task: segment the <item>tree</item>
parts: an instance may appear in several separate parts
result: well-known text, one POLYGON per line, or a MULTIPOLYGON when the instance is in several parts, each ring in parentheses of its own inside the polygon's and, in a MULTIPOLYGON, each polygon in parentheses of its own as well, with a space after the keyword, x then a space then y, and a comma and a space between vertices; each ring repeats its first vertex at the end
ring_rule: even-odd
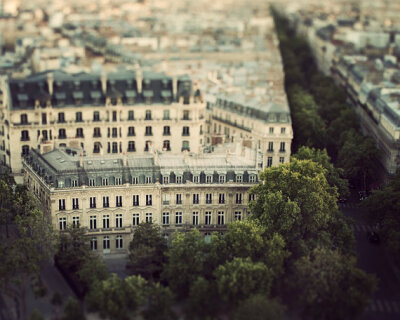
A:
POLYGON ((147 295, 147 281, 143 278, 139 276, 130 276, 123 280, 119 278, 116 274, 113 274, 105 280, 96 282, 92 287, 86 297, 86 300, 89 310, 99 312, 101 317, 119 320, 133 319, 138 307, 145 303, 147 295))
POLYGON ((354 319, 361 315, 367 305, 372 294, 376 287, 376 279, 373 275, 368 275, 363 271, 355 266, 356 262, 355 258, 340 254, 339 250, 332 250, 324 248, 316 248, 310 254, 299 259, 295 264, 295 268, 294 273, 291 279, 299 308, 305 318, 310 319, 332 320, 337 319, 354 319))
POLYGON ((214 280, 209 281, 203 277, 199 276, 191 285, 185 311, 188 317, 192 319, 201 319, 214 318, 218 311, 219 307, 220 298, 218 293, 218 289, 214 280))
POLYGON ((141 223, 135 230, 133 238, 129 246, 129 266, 134 274, 140 275, 147 279, 152 279, 156 280, 160 278, 162 267, 166 260, 165 253, 167 249, 166 241, 162 236, 159 226, 149 223, 141 223))
POLYGON ((69 297, 64 308, 64 316, 61 318, 64 320, 84 320, 86 319, 82 306, 74 299, 70 297, 69 297))
POLYGON ((273 280, 273 272, 264 263, 258 262, 252 262, 250 258, 234 258, 233 260, 222 265, 217 268, 214 273, 219 293, 223 300, 234 305, 238 302, 246 299, 249 295, 259 293, 264 294, 268 296, 273 280))
POLYGON ((149 291, 149 301, 147 309, 144 312, 144 318, 151 320, 165 320, 174 319, 177 317, 171 309, 173 302, 173 295, 170 289, 161 285, 160 283, 152 283, 148 289, 149 291))
POLYGON ((205 265, 207 260, 206 253, 207 244, 205 243, 204 238, 197 229, 194 229, 186 233, 181 233, 175 232, 172 242, 167 254, 168 258, 168 262, 164 268, 164 276, 173 292, 179 297, 184 297, 188 294, 190 286, 198 277, 204 274, 205 265))
POLYGON ((344 173, 342 168, 335 168, 331 161, 326 149, 322 150, 306 147, 304 146, 299 148, 299 150, 291 157, 300 160, 311 160, 319 164, 326 170, 325 175, 326 179, 330 186, 336 187, 338 191, 341 196, 349 196, 348 181, 342 177, 344 173))
POLYGON ((252 188, 251 192, 257 196, 256 201, 250 204, 250 209, 254 217, 258 219, 265 228, 268 235, 276 233, 282 236, 293 258, 303 255, 309 250, 319 245, 329 246, 333 245, 333 237, 329 231, 332 221, 340 217, 336 201, 338 196, 335 188, 330 186, 325 178, 326 170, 319 164, 309 160, 301 160, 293 159, 290 163, 266 169, 260 173, 260 179, 262 183, 252 188))
POLYGON ((251 296, 239 304, 237 308, 234 310, 233 317, 234 320, 282 320, 285 308, 278 301, 269 299, 264 295, 258 294, 251 296))
POLYGON ((367 190, 368 182, 372 182, 377 168, 377 161, 379 153, 375 143, 370 137, 366 137, 353 130, 348 130, 344 136, 344 143, 339 151, 337 164, 344 169, 345 176, 354 182, 362 186, 364 190, 367 190))
POLYGON ((380 228, 380 233, 384 241, 395 256, 400 256, 400 170, 398 170, 395 176, 391 179, 386 187, 382 190, 374 190, 368 198, 363 204, 367 209, 366 216, 370 223, 378 225, 380 228))

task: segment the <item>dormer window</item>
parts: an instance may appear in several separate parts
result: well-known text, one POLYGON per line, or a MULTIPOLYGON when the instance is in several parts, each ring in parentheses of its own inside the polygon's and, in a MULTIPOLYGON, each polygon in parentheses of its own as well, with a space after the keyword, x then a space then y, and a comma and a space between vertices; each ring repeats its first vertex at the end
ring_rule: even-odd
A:
POLYGON ((219 175, 219 183, 225 183, 225 175, 219 175))
POLYGON ((163 184, 168 184, 169 182, 169 175, 165 175, 164 177, 163 175, 163 184))
POLYGON ((193 175, 193 183, 199 183, 200 179, 199 175, 193 175))

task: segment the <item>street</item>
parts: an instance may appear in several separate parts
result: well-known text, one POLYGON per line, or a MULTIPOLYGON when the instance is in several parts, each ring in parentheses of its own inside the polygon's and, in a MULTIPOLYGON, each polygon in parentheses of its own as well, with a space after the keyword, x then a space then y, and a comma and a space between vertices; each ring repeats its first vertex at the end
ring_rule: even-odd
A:
POLYGON ((339 204, 340 209, 345 215, 354 219, 353 229, 356 241, 356 251, 358 256, 357 265, 368 273, 375 274, 378 279, 378 287, 370 303, 361 319, 364 320, 371 320, 382 319, 393 320, 400 319, 400 275, 397 271, 389 254, 382 243, 380 244, 371 243, 368 239, 367 234, 368 231, 375 231, 373 227, 367 224, 362 217, 362 212, 366 209, 358 207, 359 202, 356 197, 352 197, 350 201, 343 204, 339 204))

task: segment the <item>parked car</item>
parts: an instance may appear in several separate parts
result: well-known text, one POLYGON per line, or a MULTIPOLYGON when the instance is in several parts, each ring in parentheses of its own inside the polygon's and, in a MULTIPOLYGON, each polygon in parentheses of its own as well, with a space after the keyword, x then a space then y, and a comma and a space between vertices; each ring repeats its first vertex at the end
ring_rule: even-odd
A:
POLYGON ((372 231, 368 231, 367 233, 367 237, 370 242, 374 244, 379 244, 380 242, 380 238, 378 234, 376 232, 372 231))

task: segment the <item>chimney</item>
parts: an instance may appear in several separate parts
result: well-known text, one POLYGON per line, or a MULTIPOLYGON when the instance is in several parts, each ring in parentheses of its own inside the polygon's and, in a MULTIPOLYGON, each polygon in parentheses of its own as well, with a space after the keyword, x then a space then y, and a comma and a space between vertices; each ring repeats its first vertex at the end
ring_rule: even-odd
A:
POLYGON ((123 160, 122 158, 123 162, 123 166, 127 166, 127 156, 125 150, 123 153, 123 160))
POLYGON ((143 75, 142 70, 138 64, 137 63, 136 70, 136 77, 137 87, 137 91, 139 94, 142 93, 142 87, 143 75))
POLYGON ((173 100, 176 100, 177 96, 177 87, 178 81, 176 76, 174 76, 172 82, 173 80, 172 84, 173 96, 173 100))
POLYGON ((103 94, 106 94, 107 90, 107 75, 105 71, 103 70, 101 74, 101 79, 100 77, 101 83, 101 85, 103 94))
POLYGON ((154 165, 158 166, 159 164, 159 158, 158 151, 154 149, 153 154, 154 161, 154 165))
POLYGON ((47 76, 48 90, 50 95, 53 95, 53 91, 54 77, 52 72, 48 73, 47 76))

